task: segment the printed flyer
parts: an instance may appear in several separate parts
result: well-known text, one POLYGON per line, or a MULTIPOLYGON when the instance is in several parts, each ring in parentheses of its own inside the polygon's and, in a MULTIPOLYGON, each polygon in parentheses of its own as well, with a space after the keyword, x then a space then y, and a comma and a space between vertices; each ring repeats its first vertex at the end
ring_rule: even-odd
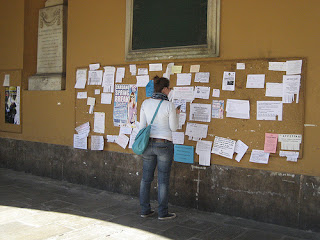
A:
POLYGON ((113 118, 114 126, 128 126, 134 128, 137 120, 137 107, 138 89, 136 85, 128 84, 116 84, 115 87, 115 96, 114 103, 113 118))

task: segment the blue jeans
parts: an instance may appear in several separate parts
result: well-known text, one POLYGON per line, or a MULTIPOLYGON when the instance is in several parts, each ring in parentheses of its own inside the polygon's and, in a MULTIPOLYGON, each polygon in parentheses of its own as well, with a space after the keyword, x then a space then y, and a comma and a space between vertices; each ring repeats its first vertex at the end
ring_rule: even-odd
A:
POLYGON ((140 198, 141 214, 147 214, 151 211, 150 200, 150 192, 151 184, 154 178, 154 172, 157 165, 158 165, 158 213, 159 217, 165 217, 168 213, 168 201, 169 183, 171 167, 173 159, 173 152, 174 147, 172 142, 157 142, 150 140, 148 146, 145 151, 142 155, 143 163, 143 174, 140 186, 140 198))

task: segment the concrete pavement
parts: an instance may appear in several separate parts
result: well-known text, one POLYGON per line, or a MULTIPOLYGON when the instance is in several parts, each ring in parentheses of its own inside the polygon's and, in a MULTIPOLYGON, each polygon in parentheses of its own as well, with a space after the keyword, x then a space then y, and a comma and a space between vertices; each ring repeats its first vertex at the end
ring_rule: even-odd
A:
MULTIPOLYGON (((169 210, 179 215, 176 219, 168 221, 159 221, 156 215, 150 218, 144 219, 139 216, 139 200, 135 198, 88 187, 36 176, 20 172, 0 168, 0 240, 6 240, 21 239, 25 240, 48 239, 108 239, 188 239, 192 240, 203 239, 213 239, 262 240, 266 239, 275 240, 320 239, 320 233, 306 231, 233 217, 174 206, 170 206, 169 210)), ((157 206, 157 202, 153 202, 153 207, 157 206)))

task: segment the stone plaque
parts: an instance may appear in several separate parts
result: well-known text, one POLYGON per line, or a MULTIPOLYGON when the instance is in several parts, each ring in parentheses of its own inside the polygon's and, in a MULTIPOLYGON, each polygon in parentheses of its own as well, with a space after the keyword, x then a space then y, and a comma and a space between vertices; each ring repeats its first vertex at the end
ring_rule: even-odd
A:
POLYGON ((37 64, 37 74, 29 77, 28 88, 30 90, 65 90, 66 51, 67 16, 67 6, 63 5, 66 2, 63 0, 47 0, 45 8, 39 10, 38 41, 37 64))
POLYGON ((63 15, 64 5, 59 5, 57 6, 49 7, 41 9, 39 13, 38 43, 37 68, 37 74, 46 73, 60 73, 64 72, 64 56, 63 47, 64 43, 63 38, 63 15))

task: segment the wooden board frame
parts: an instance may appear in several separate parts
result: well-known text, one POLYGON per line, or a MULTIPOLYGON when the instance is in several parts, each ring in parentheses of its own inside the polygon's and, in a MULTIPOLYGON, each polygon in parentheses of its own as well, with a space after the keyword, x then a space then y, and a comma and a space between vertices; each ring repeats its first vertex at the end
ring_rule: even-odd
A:
MULTIPOLYGON (((225 105, 227 99, 241 99, 250 101, 250 120, 227 118, 224 112, 224 119, 216 119, 212 118, 210 123, 196 122, 209 125, 208 136, 205 140, 213 141, 215 136, 225 137, 235 140, 240 139, 250 147, 246 155, 250 155, 251 149, 258 149, 263 150, 265 133, 298 134, 303 134, 304 128, 304 98, 306 75, 306 58, 296 57, 294 58, 260 59, 222 60, 202 61, 175 61, 175 65, 182 65, 182 73, 188 73, 191 65, 200 64, 200 72, 210 72, 210 83, 194 83, 194 77, 195 73, 192 73, 192 86, 211 86, 211 91, 209 100, 195 99, 193 103, 207 103, 211 104, 213 100, 225 100, 225 105), (247 74, 265 74, 266 78, 266 82, 282 82, 282 77, 287 72, 271 71, 268 70, 269 62, 284 62, 288 60, 298 60, 303 59, 299 103, 283 104, 283 121, 256 121, 256 101, 281 101, 281 98, 271 97, 265 97, 265 89, 247 89, 246 84, 247 74), (222 91, 222 79, 224 71, 236 72, 236 87, 235 91, 222 91), (220 89, 221 93, 219 98, 212 98, 212 89, 220 89), (236 70, 236 63, 245 63, 246 67, 245 70, 236 70)), ((113 126, 113 113, 114 95, 111 105, 106 105, 100 104, 100 95, 95 95, 93 90, 98 89, 102 90, 102 86, 88 86, 87 84, 86 89, 76 89, 75 94, 75 99, 78 92, 87 91, 89 97, 96 97, 96 104, 94 111, 106 113, 106 127, 104 136, 109 135, 117 135, 119 132, 119 128, 113 126)), ((86 104, 87 99, 76 99, 76 121, 75 127, 89 121, 91 126, 91 130, 93 130, 93 115, 88 114, 89 108, 86 104)), ((126 67, 126 73, 122 83, 125 84, 136 84, 136 77, 131 75, 129 68, 129 64, 122 65, 113 65, 116 67, 126 67)), ((129 153, 133 153, 131 149, 123 149, 115 143, 107 143, 105 140, 105 146, 104 150, 129 153)), ((139 88, 138 93, 138 121, 139 119, 139 110, 144 99, 146 99, 145 88, 139 88)), ((156 75, 161 76, 165 71, 166 67, 169 62, 163 62, 163 72, 149 72, 150 78, 152 78, 156 75)), ((212 154, 212 160, 217 159, 221 162, 226 162, 231 160, 212 154)), ((170 79, 170 87, 176 86, 176 73, 170 79)), ((300 146, 299 159, 303 157, 303 143, 304 137, 302 137, 302 142, 300 146)), ((136 68, 149 68, 147 63, 138 63, 136 68)), ((185 145, 190 145, 195 146, 196 142, 190 141, 185 136, 185 145)), ((279 158, 280 143, 279 143, 275 154, 269 156, 279 158)), ((187 104, 187 122, 189 122, 189 109, 191 105, 187 104)), ((185 132, 186 128, 186 123, 181 131, 185 132)), ((90 134, 101 135, 91 131, 90 134)), ((88 146, 90 149, 90 140, 88 146)))

